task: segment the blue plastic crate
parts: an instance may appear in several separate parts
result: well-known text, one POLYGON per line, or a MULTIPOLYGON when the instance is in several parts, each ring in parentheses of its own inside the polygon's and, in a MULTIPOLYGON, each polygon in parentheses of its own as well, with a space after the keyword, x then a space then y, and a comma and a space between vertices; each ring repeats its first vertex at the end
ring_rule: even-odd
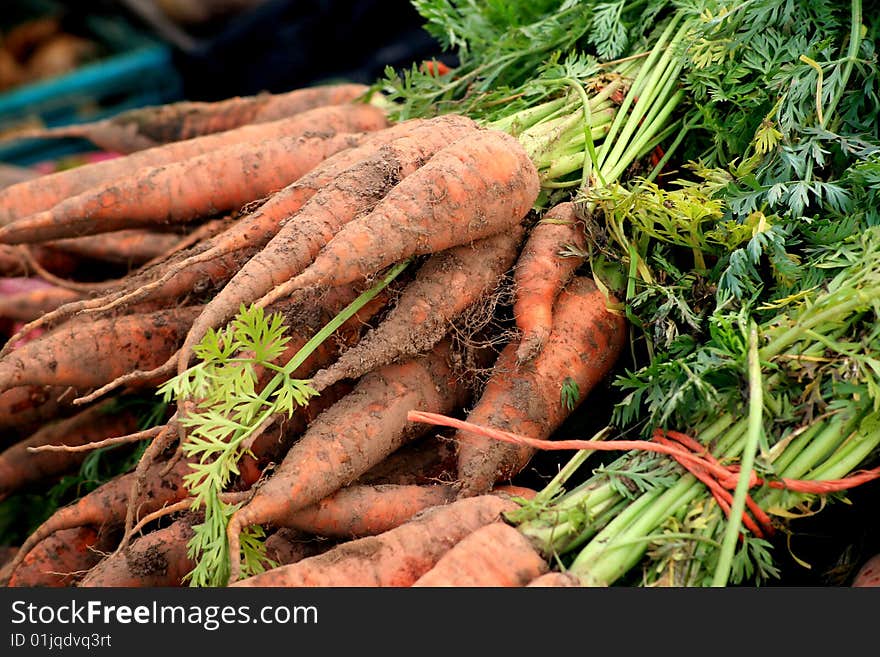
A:
MULTIPOLYGON (((91 64, 85 65, 68 74, 15 89, 0 95, 0 132, 37 121, 49 127, 98 120, 132 108, 165 103, 180 100, 182 93, 182 80, 174 65, 171 47, 161 43, 138 46, 131 51, 113 55, 91 64)), ((71 139, 23 140, 0 144, 0 161, 25 166, 79 152, 94 150, 94 146, 83 140, 71 139)))

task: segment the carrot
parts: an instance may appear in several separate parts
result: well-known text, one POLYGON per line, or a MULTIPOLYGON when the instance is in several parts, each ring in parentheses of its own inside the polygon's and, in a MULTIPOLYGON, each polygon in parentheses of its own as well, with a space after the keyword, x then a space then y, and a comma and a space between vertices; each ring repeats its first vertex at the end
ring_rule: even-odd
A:
POLYGON ((35 546, 26 557, 9 576, 8 587, 61 587, 72 586, 90 569, 102 559, 102 553, 112 546, 113 532, 105 532, 90 526, 82 526, 62 530, 48 537, 35 546))
POLYGON ((95 235, 67 238, 46 242, 45 247, 83 258, 105 262, 122 264, 130 266, 141 265, 174 249, 182 240, 181 235, 171 232, 161 232, 157 230, 139 229, 122 229, 122 230, 95 235))
POLYGON ((45 210, 13 221, 0 228, 0 242, 11 244, 34 242, 114 231, 129 228, 181 223, 241 208, 249 202, 272 193, 296 180, 331 154, 359 144, 361 134, 326 132, 229 145, 201 155, 164 165, 139 169, 128 176, 100 183, 45 210))
POLYGON ((38 385, 71 386, 80 390, 102 385, 127 372, 137 369, 148 369, 162 362, 173 354, 182 337, 200 311, 200 306, 186 306, 165 310, 100 319, 70 322, 15 349, 0 360, 0 390, 23 385, 38 385))
POLYGON ((1 446, 7 439, 28 434, 45 422, 65 416, 77 409, 72 403, 74 396, 67 386, 26 385, 11 388, 0 393, 0 427, 3 437, 0 441, 1 446))
MULTIPOLYGON (((625 341, 626 325, 623 317, 608 310, 605 296, 588 277, 574 277, 560 294, 554 307, 553 327, 542 351, 528 364, 516 365, 517 342, 509 343, 500 354, 480 399, 468 415, 468 421, 537 438, 548 438, 575 407, 563 404, 562 391, 566 379, 575 385, 578 392, 577 405, 607 375, 616 361, 625 341)), ((504 443, 458 431, 455 436, 458 445, 458 475, 462 485, 462 496, 485 493, 497 482, 507 480, 524 468, 534 452, 531 448, 504 443)))
POLYGON ((166 527, 151 532, 134 541, 123 550, 109 555, 94 566, 78 583, 78 587, 168 587, 181 586, 185 575, 195 567, 195 563, 188 555, 188 543, 193 535, 193 518, 186 516, 175 521, 166 527))
POLYGON ((569 573, 556 571, 552 571, 539 576, 534 579, 525 586, 530 587, 577 587, 582 586, 579 579, 569 573))
POLYGON ((418 354, 431 348, 447 334, 453 321, 492 290, 516 258, 522 230, 520 226, 514 226, 511 230, 432 255, 419 269, 413 281, 406 287, 394 308, 383 321, 354 347, 345 351, 331 366, 318 372, 312 379, 312 386, 319 391, 343 378, 356 378, 381 365, 418 354))
POLYGON ((0 244, 0 276, 12 277, 19 276, 31 276, 34 272, 32 263, 36 262, 46 270, 58 275, 68 275, 78 267, 78 259, 74 255, 51 249, 40 245, 18 246, 0 244))
POLYGON ((455 450, 451 441, 437 434, 431 434, 407 444, 398 449, 362 475, 354 482, 360 485, 383 484, 412 485, 424 485, 440 483, 451 483, 455 477, 455 450))
POLYGON ((456 494, 452 486, 436 485, 410 485, 378 484, 373 486, 353 485, 344 487, 313 505, 300 509, 283 518, 276 519, 274 524, 326 537, 351 538, 379 534, 401 525, 421 510, 451 502, 456 494))
MULTIPOLYGON (((195 292, 205 292, 225 283, 276 233, 281 222, 294 214, 321 188, 332 181, 345 170, 376 151, 382 144, 397 138, 425 122, 420 119, 414 119, 375 132, 367 137, 363 145, 340 152, 330 157, 296 182, 275 194, 253 212, 243 217, 217 236, 169 261, 144 270, 131 277, 116 289, 100 297, 70 303, 23 327, 15 337, 27 331, 57 322, 78 312, 102 312, 126 303, 147 299, 169 299, 195 292)), ((6 352, 5 348, 0 351, 0 357, 6 352)), ((0 246, 0 255, 3 248, 17 248, 0 246)))
POLYGON ((183 101, 128 110, 102 120, 49 128, 16 131, 7 137, 15 139, 84 138, 106 151, 126 154, 168 143, 233 129, 245 125, 277 120, 322 106, 347 103, 364 94, 369 89, 365 85, 349 83, 302 88, 279 94, 263 93, 251 96, 230 98, 214 102, 183 101))
POLYGON ((77 195, 98 184, 130 175, 143 168, 159 166, 201 155, 230 144, 262 141, 329 130, 341 132, 355 132, 363 130, 352 126, 375 125, 381 127, 387 125, 384 111, 373 105, 359 104, 345 104, 315 108, 285 119, 252 125, 166 144, 127 155, 50 174, 10 186, 0 191, 0 225, 48 209, 69 197, 77 195))
POLYGON ((286 294, 295 289, 317 286, 334 286, 361 279, 406 258, 440 251, 513 229, 525 216, 538 196, 540 184, 536 169, 519 142, 508 134, 497 130, 484 129, 465 136, 441 150, 413 175, 402 181, 381 200, 371 212, 345 224, 324 247, 309 266, 285 284, 277 286, 265 301, 286 294))
MULTIPOLYGON (((120 526, 126 517, 131 487, 136 473, 129 473, 117 477, 100 486, 71 504, 59 509, 45 521, 25 540, 10 565, 9 572, 14 572, 33 548, 51 535, 62 530, 87 526, 107 528, 120 526)), ((189 462, 181 460, 165 473, 166 463, 154 463, 146 479, 147 485, 135 502, 138 509, 145 514, 186 497, 187 492, 182 479, 189 470, 189 462)), ((6 580, 0 580, 0 585, 5 584, 6 580)))
POLYGON ((433 567, 413 583, 413 587, 521 587, 549 570, 548 564, 523 534, 504 522, 499 521, 481 527, 462 539, 441 557, 433 567))
POLYGON ((583 253, 586 247, 586 237, 572 202, 555 205, 532 230, 517 262, 514 274, 515 296, 513 312, 517 327, 523 332, 516 355, 519 362, 524 362, 535 356, 539 352, 551 329, 553 304, 560 291, 585 259, 581 256, 564 257, 559 254, 572 246, 576 252, 583 253))
POLYGON ((302 560, 294 564, 271 569, 265 572, 230 584, 241 587, 409 587, 436 564, 441 557, 457 543, 480 527, 498 521, 502 513, 519 508, 515 502, 496 495, 484 495, 460 500, 423 511, 404 524, 375 536, 356 539, 342 543, 322 554, 302 560))
POLYGON ((239 577, 239 533, 249 525, 273 522, 320 500, 353 481, 405 443, 424 433, 424 427, 405 421, 408 410, 421 407, 444 408, 451 411, 461 406, 467 398, 467 389, 459 382, 449 360, 454 353, 449 340, 440 343, 431 353, 399 364, 389 365, 365 375, 351 392, 316 418, 302 437, 293 445, 276 471, 245 505, 232 515, 226 528, 230 550, 232 582, 239 577))
POLYGON ((115 435, 126 434, 135 430, 138 420, 134 413, 128 408, 116 408, 116 401, 111 399, 83 410, 70 417, 43 426, 29 437, 0 453, 0 499, 4 499, 14 492, 40 481, 76 469, 88 453, 80 452, 52 451, 36 453, 30 452, 29 448, 45 445, 63 445, 72 446, 81 445, 115 435))
POLYGON ((65 304, 82 298, 82 293, 55 285, 50 285, 8 295, 0 296, 0 317, 20 321, 31 321, 65 304))
MULTIPOLYGON (((192 349, 210 328, 217 326, 231 318, 241 305, 257 298, 305 268, 320 250, 346 222, 371 209, 393 188, 416 172, 436 152, 460 136, 477 130, 471 120, 456 116, 443 116, 416 126, 403 136, 381 146, 374 155, 362 160, 342 173, 312 197, 229 282, 206 307, 190 331, 178 357, 178 371, 186 370, 192 354, 192 349)), ((356 282, 353 277, 347 283, 356 282)), ((282 296, 277 294, 272 301, 282 296)))
POLYGON ((270 534, 264 542, 267 559, 280 566, 295 563, 304 559, 327 551, 336 545, 336 541, 327 538, 315 536, 287 528, 282 527, 270 534))

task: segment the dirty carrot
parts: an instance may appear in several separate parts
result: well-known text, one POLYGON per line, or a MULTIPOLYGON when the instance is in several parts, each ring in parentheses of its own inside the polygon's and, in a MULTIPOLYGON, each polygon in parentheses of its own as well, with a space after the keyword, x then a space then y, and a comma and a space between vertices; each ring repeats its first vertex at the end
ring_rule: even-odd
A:
POLYGON ((445 336, 456 318, 492 291, 516 258, 523 229, 518 225, 496 235, 436 253, 429 257, 416 273, 413 281, 406 286, 394 307, 383 321, 353 347, 343 352, 334 363, 314 376, 311 382, 313 388, 319 392, 342 378, 356 378, 379 366, 421 353, 431 348, 445 336))
POLYGON ((584 260, 583 256, 586 246, 586 236, 572 202, 565 202, 552 207, 532 229, 517 261, 514 273, 515 298, 513 308, 514 319, 522 334, 516 356, 519 362, 524 362, 535 356, 541 349, 551 329, 553 305, 560 291, 584 260), (570 252, 568 256, 561 255, 566 251, 570 252))
POLYGON ((0 446, 4 445, 9 438, 24 437, 48 421, 66 416, 76 409, 72 402, 75 395, 68 386, 24 385, 10 388, 0 393, 0 427, 3 437, 0 441, 0 446))
POLYGON ((8 587, 67 587, 75 585, 86 572, 100 562, 104 552, 112 547, 113 532, 90 526, 81 526, 61 530, 47 537, 35 546, 9 576, 8 587))
POLYGON ((166 310, 92 320, 71 321, 16 348, 0 359, 0 391, 17 386, 38 384, 71 387, 82 390, 102 385, 131 370, 146 369, 165 361, 176 350, 183 336, 200 310, 200 306, 185 306, 166 310))
POLYGON ((308 558, 290 565, 272 569, 230 584, 243 587, 408 587, 433 567, 442 556, 458 542, 482 526, 498 521, 503 513, 511 511, 519 507, 515 502, 502 496, 484 495, 464 499, 425 510, 404 524, 375 536, 356 539, 342 543, 323 554, 308 558))
MULTIPOLYGON (((231 318, 243 304, 251 302, 307 267, 321 248, 349 221, 372 208, 403 180, 410 179, 433 154, 462 135, 476 131, 472 120, 451 115, 424 122, 397 139, 382 145, 376 153, 343 172, 319 191, 291 218, 284 224, 262 250, 255 254, 213 299, 193 325, 178 356, 178 372, 187 369, 194 347, 210 328, 216 327, 231 318)), ((328 281, 327 287, 337 287, 328 281)), ((348 283, 357 282, 353 277, 348 283)))
MULTIPOLYGON (((121 525, 126 515, 130 494, 135 472, 116 477, 67 506, 60 508, 37 528, 23 543, 12 562, 9 572, 13 572, 35 546, 56 532, 66 529, 85 526, 108 527, 121 525)), ((189 469, 189 464, 182 460, 171 470, 163 473, 165 463, 154 463, 146 480, 147 484, 136 502, 136 508, 144 514, 188 496, 183 482, 183 477, 189 469)))
POLYGON ((17 443, 0 453, 0 499, 34 483, 76 469, 88 453, 54 451, 34 453, 28 449, 44 445, 63 445, 72 446, 81 445, 110 436, 129 433, 137 427, 138 419, 130 407, 117 408, 117 402, 112 399, 87 408, 72 416, 43 426, 26 439, 17 443))
POLYGON ((127 110, 103 120, 48 128, 16 131, 7 138, 16 140, 35 138, 41 139, 74 137, 87 139, 104 151, 126 154, 164 144, 229 130, 250 124, 274 121, 325 105, 336 105, 352 101, 366 93, 368 87, 353 82, 302 88, 279 94, 263 93, 251 96, 229 98, 218 101, 182 101, 127 110))
POLYGON ((332 154, 358 144, 361 138, 359 133, 339 133, 326 130, 322 132, 226 146, 204 154, 168 164, 140 169, 128 176, 99 183, 78 195, 72 196, 41 212, 15 220, 0 227, 0 242, 11 244, 30 243, 135 228, 184 223, 224 212, 237 210, 254 200, 269 195, 296 180, 332 154))
POLYGON ((0 191, 0 225, 48 209, 69 197, 77 195, 98 184, 130 175, 142 168, 160 166, 198 156, 231 144, 246 142, 256 142, 329 130, 340 132, 356 132, 362 129, 351 127, 370 121, 381 127, 387 125, 384 111, 372 105, 362 104, 344 104, 317 108, 277 121, 245 126, 235 129, 162 145, 124 156, 92 163, 46 175, 8 187, 0 191))
POLYGON ((4 318, 27 322, 37 319, 45 314, 65 304, 70 303, 82 298, 82 293, 55 285, 48 285, 12 294, 0 296, 0 318, 4 318))
POLYGON ((509 524, 500 521, 483 526, 464 538, 443 555, 433 567, 413 583, 413 587, 521 587, 548 571, 550 566, 526 537, 509 524))
POLYGON ((351 392, 316 418, 305 433, 291 448, 280 465, 249 502, 232 515, 227 526, 232 581, 238 578, 240 553, 239 536, 242 529, 251 525, 273 522, 322 499, 355 480, 401 446, 424 433, 424 427, 406 421, 406 413, 413 408, 441 407, 450 412, 466 402, 468 392, 449 362, 454 352, 448 340, 441 343, 429 354, 378 369, 364 376, 351 392))
MULTIPOLYGON (((588 277, 574 277, 560 294, 553 310, 553 326, 542 351, 529 363, 516 365, 517 342, 509 343, 498 357, 491 376, 478 401, 468 415, 468 422, 499 428, 534 437, 548 438, 577 405, 584 401, 590 390, 606 377, 615 363, 625 341, 627 324, 621 315, 608 310, 608 299, 588 277), (562 394, 568 390, 568 398, 562 394)), ((455 436, 458 446, 458 475, 462 485, 462 495, 480 494, 489 490, 494 484, 511 478, 527 464, 534 452, 531 448, 507 444, 459 431, 455 436)))
POLYGON ((440 435, 432 433, 403 446, 391 454, 358 478, 355 483, 363 485, 379 484, 422 485, 453 482, 455 475, 455 450, 452 441, 440 435))

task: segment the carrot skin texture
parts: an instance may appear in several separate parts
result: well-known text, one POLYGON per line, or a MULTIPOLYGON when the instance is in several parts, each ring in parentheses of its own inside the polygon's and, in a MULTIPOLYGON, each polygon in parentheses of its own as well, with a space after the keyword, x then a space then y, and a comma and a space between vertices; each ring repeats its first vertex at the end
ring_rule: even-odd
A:
POLYGON ((513 527, 503 522, 495 522, 478 529, 461 540, 440 558, 435 566, 413 583, 413 587, 522 587, 549 570, 549 566, 545 560, 535 549, 526 537, 513 527))
POLYGON ((582 252, 586 249, 586 236, 572 202, 565 202, 555 206, 548 211, 540 222, 533 227, 518 259, 514 272, 515 297, 513 312, 517 327, 522 331, 517 357, 521 363, 533 357, 540 351, 552 327, 552 310, 556 297, 583 261, 583 257, 559 255, 560 251, 569 245, 582 252))
POLYGON ((418 270, 413 281, 405 287, 397 303, 384 320, 355 346, 345 351, 332 365, 316 374, 312 380, 312 386, 319 391, 343 378, 356 378, 377 367, 429 350, 448 333, 452 321, 491 291, 515 260, 522 230, 518 225, 510 230, 467 244, 451 248, 432 255, 418 270))
POLYGON ((0 393, 0 429, 3 433, 0 446, 5 445, 12 439, 26 437, 46 422, 68 416, 78 408, 70 402, 74 397, 67 386, 26 385, 13 387, 0 393))
POLYGON ((79 587, 172 587, 183 586, 183 577, 197 565, 188 556, 188 542, 194 534, 191 519, 184 517, 163 528, 148 533, 134 541, 123 550, 108 556, 95 565, 78 583, 79 587))
MULTIPOLYGON (((580 396, 577 403, 581 403, 588 394, 610 371, 623 347, 626 336, 626 323, 623 317, 608 310, 605 296, 588 277, 574 277, 560 294, 554 307, 554 325, 542 351, 529 363, 518 366, 516 356, 517 342, 510 343, 501 352, 480 398, 468 415, 468 421, 537 438, 547 439, 572 411, 562 404, 561 393, 564 380, 569 377, 576 383, 580 396)), ((454 434, 458 447, 458 476, 462 486, 462 495, 482 494, 498 483, 507 480, 524 468, 534 453, 532 448, 500 442, 461 431, 454 434)))
POLYGON ((379 535, 347 541, 320 555, 234 582, 230 586, 253 587, 408 587, 434 566, 441 557, 458 542, 480 527, 499 520, 502 514, 518 508, 517 504, 500 496, 485 495, 461 499, 445 505, 433 507, 419 514, 406 523, 379 535))
POLYGON ((451 486, 437 485, 405 485, 379 484, 374 486, 354 485, 344 487, 315 504, 296 511, 286 517, 276 520, 274 524, 320 536, 347 539, 379 534, 401 525, 425 509, 449 503, 455 498, 455 491, 451 486))
POLYGON ((159 365, 173 354, 193 320, 200 311, 200 306, 187 306, 147 313, 67 323, 24 344, 10 352, 0 360, 0 390, 23 385, 72 386, 79 390, 100 386, 127 372, 140 369, 147 370, 159 365))
MULTIPOLYGON (((377 152, 346 170, 312 197, 300 210, 283 225, 262 250, 256 253, 211 301, 193 325, 179 354, 178 371, 182 373, 188 366, 194 347, 209 329, 221 325, 237 312, 241 304, 256 300, 274 287, 306 268, 325 244, 330 241, 340 228, 360 213, 367 212, 401 181, 415 175, 426 160, 450 141, 475 129, 472 121, 463 117, 443 117, 418 125, 409 133, 381 146, 377 152)), ((328 281, 327 287, 338 287, 328 281)), ((359 282, 352 278, 346 283, 359 282)))
POLYGON ((91 526, 83 526, 62 530, 48 537, 35 546, 19 566, 10 575, 8 587, 67 587, 75 585, 76 581, 87 571, 100 562, 102 552, 112 548, 112 532, 103 532, 91 526))
POLYGON ((231 582, 238 578, 239 535, 242 528, 255 524, 266 523, 315 503, 354 481, 402 445, 425 433, 425 428, 405 420, 410 409, 442 408, 449 413, 466 401, 467 391, 457 380, 458 375, 449 364, 451 345, 446 340, 428 354, 402 363, 387 366, 370 373, 360 380, 353 391, 318 416, 305 433, 291 448, 275 472, 247 503, 230 517, 227 529, 231 558, 231 582))
POLYGON ((234 144, 208 153, 165 165, 141 169, 126 177, 108 181, 62 201, 47 210, 13 221, 0 228, 0 242, 11 244, 40 242, 157 225, 185 223, 224 212, 236 211, 250 202, 268 195, 298 179, 330 155, 358 144, 360 139, 356 133, 324 133, 281 138, 255 143, 234 144))
POLYGON ((76 446, 114 436, 132 433, 137 429, 138 419, 130 410, 113 408, 115 401, 109 401, 91 406, 70 417, 43 426, 30 436, 0 453, 0 500, 16 491, 40 481, 76 469, 87 456, 88 452, 71 452, 47 451, 35 453, 29 452, 27 448, 45 445, 63 445, 76 446))
POLYGON ((144 167, 160 166, 204 154, 230 144, 261 141, 325 130, 332 127, 337 130, 352 131, 344 128, 352 118, 373 116, 380 125, 388 125, 384 112, 375 106, 359 104, 345 104, 316 108, 281 120, 244 126, 231 130, 169 143, 120 157, 42 176, 0 190, 0 225, 50 208, 68 197, 77 195, 98 184, 129 175, 144 167))
POLYGON ((294 288, 342 284, 366 277, 408 257, 432 253, 487 237, 512 228, 521 222, 533 205, 540 190, 540 181, 535 167, 517 140, 502 131, 483 129, 465 136, 441 150, 413 175, 403 180, 369 213, 347 223, 319 253, 312 264, 289 283, 294 288))
POLYGON ((244 97, 238 96, 214 102, 184 101, 133 109, 100 121, 18 133, 14 138, 27 138, 79 137, 87 139, 103 150, 117 153, 126 154, 169 143, 234 129, 246 125, 277 120, 319 107, 347 103, 364 94, 369 89, 363 84, 343 83, 345 84, 313 86, 277 94, 264 93, 244 97))

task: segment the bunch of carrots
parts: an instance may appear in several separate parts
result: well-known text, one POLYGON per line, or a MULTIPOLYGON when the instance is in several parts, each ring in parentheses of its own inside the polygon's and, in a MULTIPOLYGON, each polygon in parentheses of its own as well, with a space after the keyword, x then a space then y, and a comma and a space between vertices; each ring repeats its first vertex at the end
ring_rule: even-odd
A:
MULTIPOLYGON (((392 122, 385 99, 363 85, 341 84, 211 103, 182 103, 139 110, 102 122, 43 133, 42 137, 77 134, 120 156, 11 185, 0 191, 0 243, 5 277, 41 282, 0 298, 0 315, 11 322, 0 355, 0 400, 5 436, 0 462, 0 493, 5 499, 75 472, 91 452, 135 444, 146 446, 136 465, 58 509, 30 532, 1 572, 7 585, 221 585, 254 577, 286 577, 281 565, 330 559, 327 550, 357 553, 358 540, 408 540, 393 532, 423 532, 425 547, 418 564, 394 545, 369 559, 378 572, 352 567, 362 580, 394 585, 414 583, 453 544, 483 524, 495 523, 531 491, 504 488, 529 462, 534 451, 460 435, 436 433, 406 417, 413 410, 453 414, 548 438, 614 367, 628 330, 614 298, 576 270, 584 263, 582 219, 574 203, 539 198, 547 178, 521 139, 458 114, 392 122), (152 397, 157 407, 147 427, 125 401, 152 397)), ((329 571, 302 581, 337 581, 329 571)))

